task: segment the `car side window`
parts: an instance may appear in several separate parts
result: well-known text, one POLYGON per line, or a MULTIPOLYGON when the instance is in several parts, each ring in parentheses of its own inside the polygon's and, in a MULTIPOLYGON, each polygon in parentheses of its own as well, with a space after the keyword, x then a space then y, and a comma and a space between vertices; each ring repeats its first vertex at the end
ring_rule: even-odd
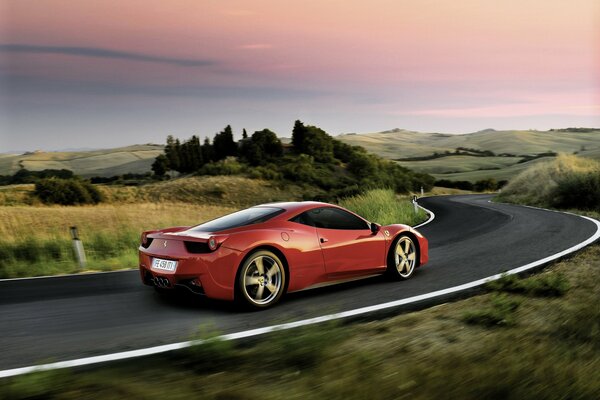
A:
POLYGON ((290 220, 290 221, 310 226, 315 226, 314 222, 311 220, 309 214, 308 216, 308 212, 304 212, 291 219, 290 220))
POLYGON ((306 212, 308 219, 312 222, 312 226, 316 226, 318 228, 348 230, 365 230, 370 228, 365 221, 346 211, 337 208, 329 207, 324 207, 311 210, 306 212))

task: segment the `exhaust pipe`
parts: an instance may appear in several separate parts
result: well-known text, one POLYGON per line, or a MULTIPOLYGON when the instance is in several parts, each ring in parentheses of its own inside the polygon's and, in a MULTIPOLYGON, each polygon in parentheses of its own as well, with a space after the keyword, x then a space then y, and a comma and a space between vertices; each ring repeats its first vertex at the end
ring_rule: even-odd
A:
POLYGON ((170 281, 166 278, 158 276, 154 277, 153 281, 156 286, 162 288, 170 288, 171 286, 170 281))

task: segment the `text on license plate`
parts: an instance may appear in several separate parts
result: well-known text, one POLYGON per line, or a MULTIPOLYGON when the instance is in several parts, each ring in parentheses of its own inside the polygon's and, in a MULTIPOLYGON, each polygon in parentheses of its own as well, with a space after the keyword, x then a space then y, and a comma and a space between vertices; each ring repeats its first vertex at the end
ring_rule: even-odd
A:
POLYGON ((170 271, 175 271, 175 270, 177 266, 177 261, 167 260, 162 259, 158 258, 154 258, 152 262, 152 268, 170 271))

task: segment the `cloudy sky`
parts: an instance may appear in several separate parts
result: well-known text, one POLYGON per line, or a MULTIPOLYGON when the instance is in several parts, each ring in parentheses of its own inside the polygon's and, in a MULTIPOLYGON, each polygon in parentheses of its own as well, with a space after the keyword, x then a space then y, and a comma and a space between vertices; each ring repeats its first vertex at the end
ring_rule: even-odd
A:
POLYGON ((486 129, 543 129, 573 126, 600 126, 600 2, 596 0, 450 0, 446 1, 410 0, 296 0, 170 0, 0 0, 0 152, 17 150, 112 147, 134 143, 163 142, 168 133, 185 139, 193 134, 212 135, 230 123, 238 137, 244 127, 250 132, 267 127, 287 137, 296 118, 332 133, 380 131, 397 127, 412 130, 463 133, 486 129))

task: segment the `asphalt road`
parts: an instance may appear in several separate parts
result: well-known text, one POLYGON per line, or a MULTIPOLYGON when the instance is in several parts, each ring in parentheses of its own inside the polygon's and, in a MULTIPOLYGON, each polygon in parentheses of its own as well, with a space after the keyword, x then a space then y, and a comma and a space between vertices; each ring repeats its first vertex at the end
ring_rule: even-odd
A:
POLYGON ((441 197, 421 199, 419 203, 436 213, 435 221, 419 229, 430 241, 430 263, 416 271, 410 281, 390 282, 380 277, 324 288, 290 294, 275 308, 259 312, 238 312, 231 304, 199 298, 159 296, 152 288, 141 285, 137 271, 102 274, 89 276, 0 282, 0 369, 6 369, 136 349, 187 340, 203 324, 210 324, 224 333, 229 333, 387 302, 462 284, 520 266, 554 254, 580 243, 594 234, 596 226, 587 220, 570 215, 516 206, 489 203, 490 196, 474 195, 441 197))

